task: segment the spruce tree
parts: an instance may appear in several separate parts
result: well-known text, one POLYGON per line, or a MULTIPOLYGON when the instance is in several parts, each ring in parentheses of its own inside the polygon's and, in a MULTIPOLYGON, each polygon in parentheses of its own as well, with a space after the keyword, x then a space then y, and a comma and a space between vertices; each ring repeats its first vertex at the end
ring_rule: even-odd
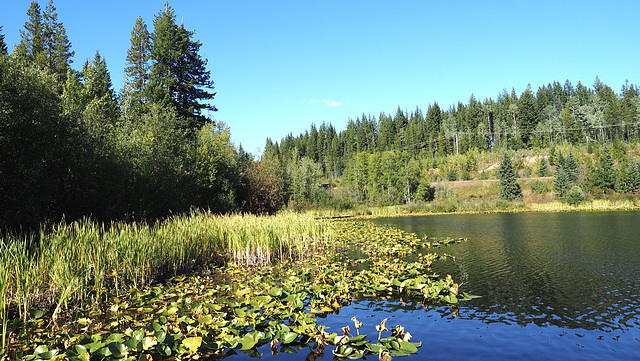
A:
POLYGON ((518 200, 522 200, 522 194, 521 187, 516 183, 517 177, 510 158, 506 152, 505 152, 499 168, 497 176, 498 176, 500 183, 500 188, 499 197, 509 201, 518 200))
POLYGON ((565 170, 566 171, 570 182, 574 183, 577 181, 578 177, 578 166, 575 158, 571 152, 567 157, 564 162, 564 166, 565 170))
POLYGON ((45 38, 44 22, 41 9, 39 5, 36 1, 32 1, 28 10, 27 11, 28 20, 24 23, 24 29, 20 31, 20 41, 16 47, 14 53, 15 56, 24 63, 34 65, 40 68, 44 68, 46 62, 44 54, 44 36, 45 38))
POLYGON ((549 170, 546 159, 542 156, 539 160, 537 169, 537 173, 539 177, 546 177, 550 175, 550 171, 549 170))
POLYGON ((84 97, 87 104, 84 113, 85 120, 100 121, 102 127, 113 128, 118 117, 118 109, 115 94, 113 90, 109 72, 108 73, 106 61, 97 51, 93 61, 88 61, 84 64, 81 75, 84 80, 84 97))
POLYGON ((16 46, 15 54, 17 58, 27 65, 34 65, 40 69, 44 69, 55 75, 59 85, 59 92, 62 92, 62 85, 66 79, 67 71, 72 60, 74 53, 71 49, 71 44, 66 34, 66 31, 62 23, 58 21, 58 16, 52 0, 49 1, 44 14, 36 1, 32 1, 27 12, 29 19, 24 25, 24 30, 20 31, 21 39, 20 43, 16 46))
POLYGON ((47 68, 56 76, 60 85, 66 79, 67 70, 72 62, 72 58, 75 52, 71 50, 71 44, 67 36, 65 27, 58 19, 58 15, 53 4, 53 0, 50 0, 43 15, 45 35, 44 39, 45 51, 47 59, 47 68))
POLYGON ((149 79, 149 66, 151 47, 151 41, 149 32, 145 23, 141 17, 138 17, 131 33, 131 45, 127 52, 125 72, 125 83, 123 88, 122 105, 123 112, 126 119, 140 112, 141 105, 147 102, 144 95, 144 91, 149 79))
POLYGON ((614 189, 616 174, 612 157, 609 150, 606 146, 603 153, 600 157, 597 165, 594 171, 590 180, 593 185, 598 188, 605 193, 608 190, 614 189))
POLYGON ((8 53, 7 47, 5 41, 5 37, 3 33, 2 35, 2 31, 3 27, 1 26, 0 26, 0 55, 7 55, 8 53))
POLYGON ((210 121, 202 114, 202 110, 218 110, 212 105, 200 102, 212 99, 216 94, 209 92, 213 87, 213 83, 210 79, 210 72, 206 70, 207 61, 201 58, 198 53, 202 44, 192 39, 194 32, 185 29, 183 25, 178 26, 175 22, 176 17, 172 8, 167 3, 164 10, 159 13, 154 20, 154 32, 151 37, 152 41, 150 77, 146 92, 150 100, 163 106, 172 106, 186 122, 186 130, 192 132, 210 121))
POLYGON ((556 170, 556 178, 553 185, 554 191, 557 197, 561 199, 564 199, 571 185, 571 183, 569 175, 565 168, 559 165, 556 170))

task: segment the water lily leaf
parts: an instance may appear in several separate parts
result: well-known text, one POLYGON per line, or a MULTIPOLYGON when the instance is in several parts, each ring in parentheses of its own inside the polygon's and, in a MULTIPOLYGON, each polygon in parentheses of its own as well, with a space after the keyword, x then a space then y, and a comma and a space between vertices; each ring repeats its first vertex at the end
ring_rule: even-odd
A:
POLYGON ((273 297, 281 297, 283 294, 283 290, 279 288, 275 287, 272 287, 269 291, 269 295, 273 297))
POLYGON ((298 334, 294 332, 289 332, 285 333, 281 340, 282 343, 285 344, 289 344, 296 340, 298 336, 298 334))
POLYGON ((167 335, 165 331, 163 330, 159 330, 155 332, 155 335, 158 343, 163 343, 165 340, 167 335))
POLYGON ((400 349, 400 350, 411 353, 416 353, 417 351, 417 346, 412 343, 407 341, 401 340, 399 341, 400 349))
POLYGON ((450 295, 444 295, 444 300, 449 303, 454 304, 458 303, 458 300, 456 296, 448 294, 450 295))
POLYGON ((108 347, 114 357, 125 357, 127 354, 128 347, 122 343, 117 342, 113 342, 108 345, 108 347))
POLYGON ((167 345, 162 344, 158 344, 157 346, 156 344, 156 351, 162 355, 165 356, 170 356, 172 352, 170 347, 167 345))
POLYGON ((157 341, 151 337, 144 337, 142 341, 142 346, 143 350, 150 350, 151 348, 152 347, 157 344, 157 341))
POLYGON ((190 337, 182 340, 182 345, 187 348, 190 352, 196 352, 198 349, 202 344, 202 337, 190 337))
POLYGON ((97 350, 95 353, 100 356, 105 357, 111 356, 112 354, 111 349, 110 351, 109 347, 105 346, 97 350))
POLYGON ((239 350, 243 351, 251 349, 257 344, 257 341, 250 337, 245 336, 239 340, 239 344, 240 344, 239 350))
POLYGON ((136 338, 132 338, 124 342, 124 345, 132 349, 137 349, 138 347, 141 343, 141 341, 134 339, 136 338))
POLYGON ((202 316, 197 320, 200 325, 207 325, 212 323, 213 321, 213 319, 211 315, 205 315, 207 316, 202 316))

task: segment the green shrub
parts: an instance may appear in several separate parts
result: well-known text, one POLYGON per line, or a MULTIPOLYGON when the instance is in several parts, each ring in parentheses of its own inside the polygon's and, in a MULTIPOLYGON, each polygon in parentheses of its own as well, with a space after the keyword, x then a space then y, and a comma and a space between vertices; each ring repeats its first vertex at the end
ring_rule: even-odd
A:
POLYGON ((535 181, 530 184, 532 192, 538 194, 543 194, 551 192, 551 188, 550 187, 547 183, 540 181, 535 181))
POLYGON ((456 171, 452 167, 447 174, 447 180, 450 181, 456 181, 458 178, 456 171))
POLYGON ((565 199, 564 199, 566 203, 570 205, 575 206, 585 201, 586 197, 582 189, 577 185, 573 185, 568 191, 566 194, 565 199))

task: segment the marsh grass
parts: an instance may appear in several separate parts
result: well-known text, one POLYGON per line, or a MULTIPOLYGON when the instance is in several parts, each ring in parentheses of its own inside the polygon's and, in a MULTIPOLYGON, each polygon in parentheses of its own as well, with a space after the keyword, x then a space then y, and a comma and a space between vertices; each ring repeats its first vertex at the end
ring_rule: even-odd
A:
POLYGON ((139 288, 208 266, 231 262, 241 265, 259 265, 277 262, 282 259, 297 259, 315 251, 317 240, 332 238, 332 231, 329 221, 316 219, 311 215, 285 213, 275 216, 228 215, 220 216, 205 212, 195 212, 189 215, 177 216, 154 224, 117 222, 106 224, 85 220, 70 223, 62 222, 38 234, 24 235, 6 234, 0 237, 0 315, 4 349, 9 311, 25 322, 33 305, 55 308, 56 315, 67 307, 67 303, 104 297, 108 288, 126 291, 132 288, 139 288))

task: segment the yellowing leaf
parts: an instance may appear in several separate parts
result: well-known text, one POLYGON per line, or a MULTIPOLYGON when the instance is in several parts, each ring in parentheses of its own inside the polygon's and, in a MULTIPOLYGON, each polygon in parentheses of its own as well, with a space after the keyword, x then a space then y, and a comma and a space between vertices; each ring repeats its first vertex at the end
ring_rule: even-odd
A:
POLYGON ((189 337, 191 338, 186 338, 182 340, 182 345, 187 348, 190 352, 196 352, 201 345, 202 343, 202 337, 189 337))

